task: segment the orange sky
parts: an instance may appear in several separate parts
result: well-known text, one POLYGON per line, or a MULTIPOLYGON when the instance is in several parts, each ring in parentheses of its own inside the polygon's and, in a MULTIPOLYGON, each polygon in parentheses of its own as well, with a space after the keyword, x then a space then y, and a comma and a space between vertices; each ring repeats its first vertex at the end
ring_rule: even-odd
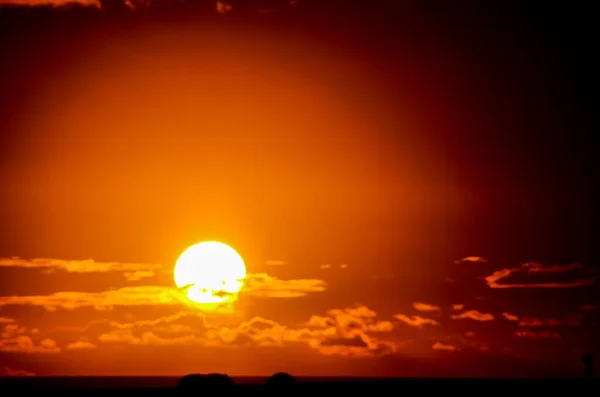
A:
MULTIPOLYGON (((449 93, 458 86, 472 104, 479 102, 478 86, 460 63, 433 62, 431 56, 407 45, 391 66, 364 43, 347 46, 348 37, 325 37, 311 31, 232 26, 215 21, 202 25, 160 23, 130 29, 117 26, 92 32, 67 44, 53 38, 31 63, 23 51, 14 49, 15 84, 9 112, 0 114, 6 137, 1 155, 0 336, 0 375, 179 375, 191 372, 225 372, 236 375, 263 375, 283 370, 300 375, 439 376, 515 374, 534 365, 550 373, 579 374, 581 354, 598 346, 591 336, 598 325, 595 267, 575 256, 530 255, 545 251, 515 251, 521 240, 510 231, 492 232, 492 226, 518 222, 528 215, 513 199, 497 198, 502 186, 472 164, 448 155, 448 147, 468 147, 471 141, 445 137, 439 130, 457 131, 468 127, 462 120, 479 112, 465 102, 456 106, 449 93), (179 254, 190 245, 203 240, 216 240, 232 245, 245 260, 249 276, 231 313, 204 312, 174 299, 173 267, 179 254), (545 370, 548 358, 557 359, 561 364, 545 370), (489 210, 502 200, 503 211, 489 210)), ((514 186, 528 185, 515 175, 514 186)), ((14 79, 5 69, 1 81, 14 79)))

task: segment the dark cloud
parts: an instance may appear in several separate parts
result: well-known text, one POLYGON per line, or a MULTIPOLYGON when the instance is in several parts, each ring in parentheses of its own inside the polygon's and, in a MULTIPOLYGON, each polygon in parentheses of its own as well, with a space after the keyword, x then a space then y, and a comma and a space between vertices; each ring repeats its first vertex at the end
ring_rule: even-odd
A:
POLYGON ((570 288, 594 285, 596 280, 595 269, 578 264, 574 264, 562 266, 544 266, 538 263, 530 262, 514 268, 506 268, 496 271, 484 278, 490 288, 570 288))

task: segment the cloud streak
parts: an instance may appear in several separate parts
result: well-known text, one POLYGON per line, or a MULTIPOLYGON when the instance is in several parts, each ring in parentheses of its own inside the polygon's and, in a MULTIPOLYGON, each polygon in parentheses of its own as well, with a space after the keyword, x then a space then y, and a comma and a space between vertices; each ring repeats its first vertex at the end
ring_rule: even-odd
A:
POLYGON ((454 315, 451 315, 451 318, 456 320, 469 319, 481 322, 493 321, 495 317, 491 314, 481 312, 477 310, 469 310, 462 313, 454 315))
POLYGON ((519 321, 519 316, 507 312, 503 312, 502 315, 507 321, 519 321))
POLYGON ((401 314, 395 314, 394 318, 404 323, 417 328, 421 328, 426 325, 437 326, 440 324, 438 321, 414 315, 415 316, 408 316, 401 314))
POLYGON ((154 276, 155 272, 162 271, 165 267, 159 264, 132 263, 114 262, 97 262, 91 259, 81 260, 70 260, 43 258, 31 259, 25 259, 17 257, 0 258, 0 267, 9 268, 41 269, 47 271, 64 271, 70 273, 92 273, 123 272, 126 280, 133 281, 154 276))
POLYGON ((448 344, 444 344, 438 341, 433 346, 432 344, 432 349, 438 351, 445 351, 449 352, 451 351, 455 351, 459 350, 459 348, 453 345, 448 344))
POLYGON ((282 260, 268 260, 264 263, 268 266, 281 266, 286 264, 286 262, 282 260))
MULTIPOLYGON (((65 309, 69 310, 87 307, 91 307, 100 310, 110 310, 117 306, 143 306, 166 305, 178 305, 185 302, 183 290, 172 287, 160 286, 133 286, 99 292, 59 292, 47 295, 14 296, 0 297, 0 306, 18 305, 39 306, 51 311, 59 309, 65 309)), ((326 290, 326 284, 322 280, 310 279, 301 279, 283 280, 264 274, 248 275, 246 282, 239 295, 263 298, 298 298, 303 297, 310 293, 322 292, 326 290)))
POLYGON ((0 0, 0 5, 9 5, 32 6, 53 6, 57 7, 78 4, 76 5, 91 6, 101 8, 100 0, 0 0))
POLYGON ((174 288, 158 286, 141 286, 137 287, 128 287, 100 292, 59 292, 48 295, 16 296, 4 297, 0 297, 0 307, 11 305, 25 305, 43 307, 51 312, 58 309, 74 309, 88 307, 92 307, 99 310, 109 310, 116 306, 148 306, 146 305, 176 304, 181 303, 179 290, 174 288))
POLYGON ((562 339, 560 334, 558 332, 546 330, 537 332, 531 331, 518 331, 514 334, 519 338, 534 339, 553 339, 558 340, 562 339))
POLYGON ((97 345, 82 339, 74 342, 70 343, 66 346, 66 350, 86 350, 93 349, 97 348, 97 345))
POLYGON ((294 298, 303 297, 310 293, 322 292, 326 290, 327 285, 323 280, 315 279, 300 279, 282 280, 264 273, 258 274, 251 274, 246 277, 244 288, 240 293, 256 297, 269 298, 294 298))
POLYGON ((469 256, 455 261, 456 264, 465 263, 475 263, 484 264, 488 262, 488 260, 482 257, 476 256, 469 256))
POLYGON ((485 277, 485 281, 490 288, 570 288, 595 285, 595 280, 594 269, 585 267, 580 264, 574 264, 562 266, 544 266, 538 263, 530 262, 514 268, 505 268, 497 271, 485 277), (556 275, 560 275, 563 277, 570 276, 570 280, 560 280, 556 279, 556 275))
POLYGON ((0 377, 6 376, 7 377, 28 377, 35 376, 35 373, 20 369, 13 369, 7 366, 0 366, 0 377))
POLYGON ((544 320, 532 317, 524 317, 519 321, 518 325, 522 327, 557 327, 563 325, 563 323, 557 320, 551 319, 544 320))
POLYGON ((413 308, 418 311, 427 312, 436 312, 441 310, 440 306, 425 303, 419 302, 414 302, 413 304, 413 308))

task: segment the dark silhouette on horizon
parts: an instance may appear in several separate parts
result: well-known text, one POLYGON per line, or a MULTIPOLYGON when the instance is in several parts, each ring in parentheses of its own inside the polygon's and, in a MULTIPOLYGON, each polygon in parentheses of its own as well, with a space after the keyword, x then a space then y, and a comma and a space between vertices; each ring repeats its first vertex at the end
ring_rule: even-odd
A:
POLYGON ((294 388, 297 384, 297 380, 292 375, 283 372, 279 372, 274 374, 267 380, 265 384, 268 390, 275 392, 282 392, 289 391, 294 388))
POLYGON ((590 379, 594 377, 594 355, 591 353, 585 353, 581 358, 582 362, 583 362, 585 367, 584 372, 584 376, 586 379, 590 379))
POLYGON ((226 374, 211 373, 209 374, 189 374, 180 378, 177 384, 178 389, 187 393, 197 392, 212 393, 226 393, 232 391, 235 386, 235 381, 226 374))
MULTIPOLYGON (((181 377, 177 384, 177 389, 185 394, 200 393, 226 393, 230 392, 235 388, 236 384, 232 378, 226 374, 212 373, 207 374, 189 374, 181 377)), ((264 384, 269 392, 275 394, 285 393, 294 389, 298 384, 296 378, 289 374, 284 372, 278 372, 269 377, 264 384)))

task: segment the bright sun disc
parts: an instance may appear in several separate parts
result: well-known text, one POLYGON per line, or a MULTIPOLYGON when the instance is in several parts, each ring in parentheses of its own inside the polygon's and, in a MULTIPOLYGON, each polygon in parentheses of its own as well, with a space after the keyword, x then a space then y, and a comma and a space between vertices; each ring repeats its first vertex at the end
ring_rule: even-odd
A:
POLYGON ((174 270, 174 280, 177 287, 186 289, 186 295, 189 300, 202 304, 215 304, 237 300, 237 294, 243 286, 243 282, 246 276, 246 269, 243 259, 234 249, 223 243, 211 241, 193 245, 186 249, 177 260, 174 270))

